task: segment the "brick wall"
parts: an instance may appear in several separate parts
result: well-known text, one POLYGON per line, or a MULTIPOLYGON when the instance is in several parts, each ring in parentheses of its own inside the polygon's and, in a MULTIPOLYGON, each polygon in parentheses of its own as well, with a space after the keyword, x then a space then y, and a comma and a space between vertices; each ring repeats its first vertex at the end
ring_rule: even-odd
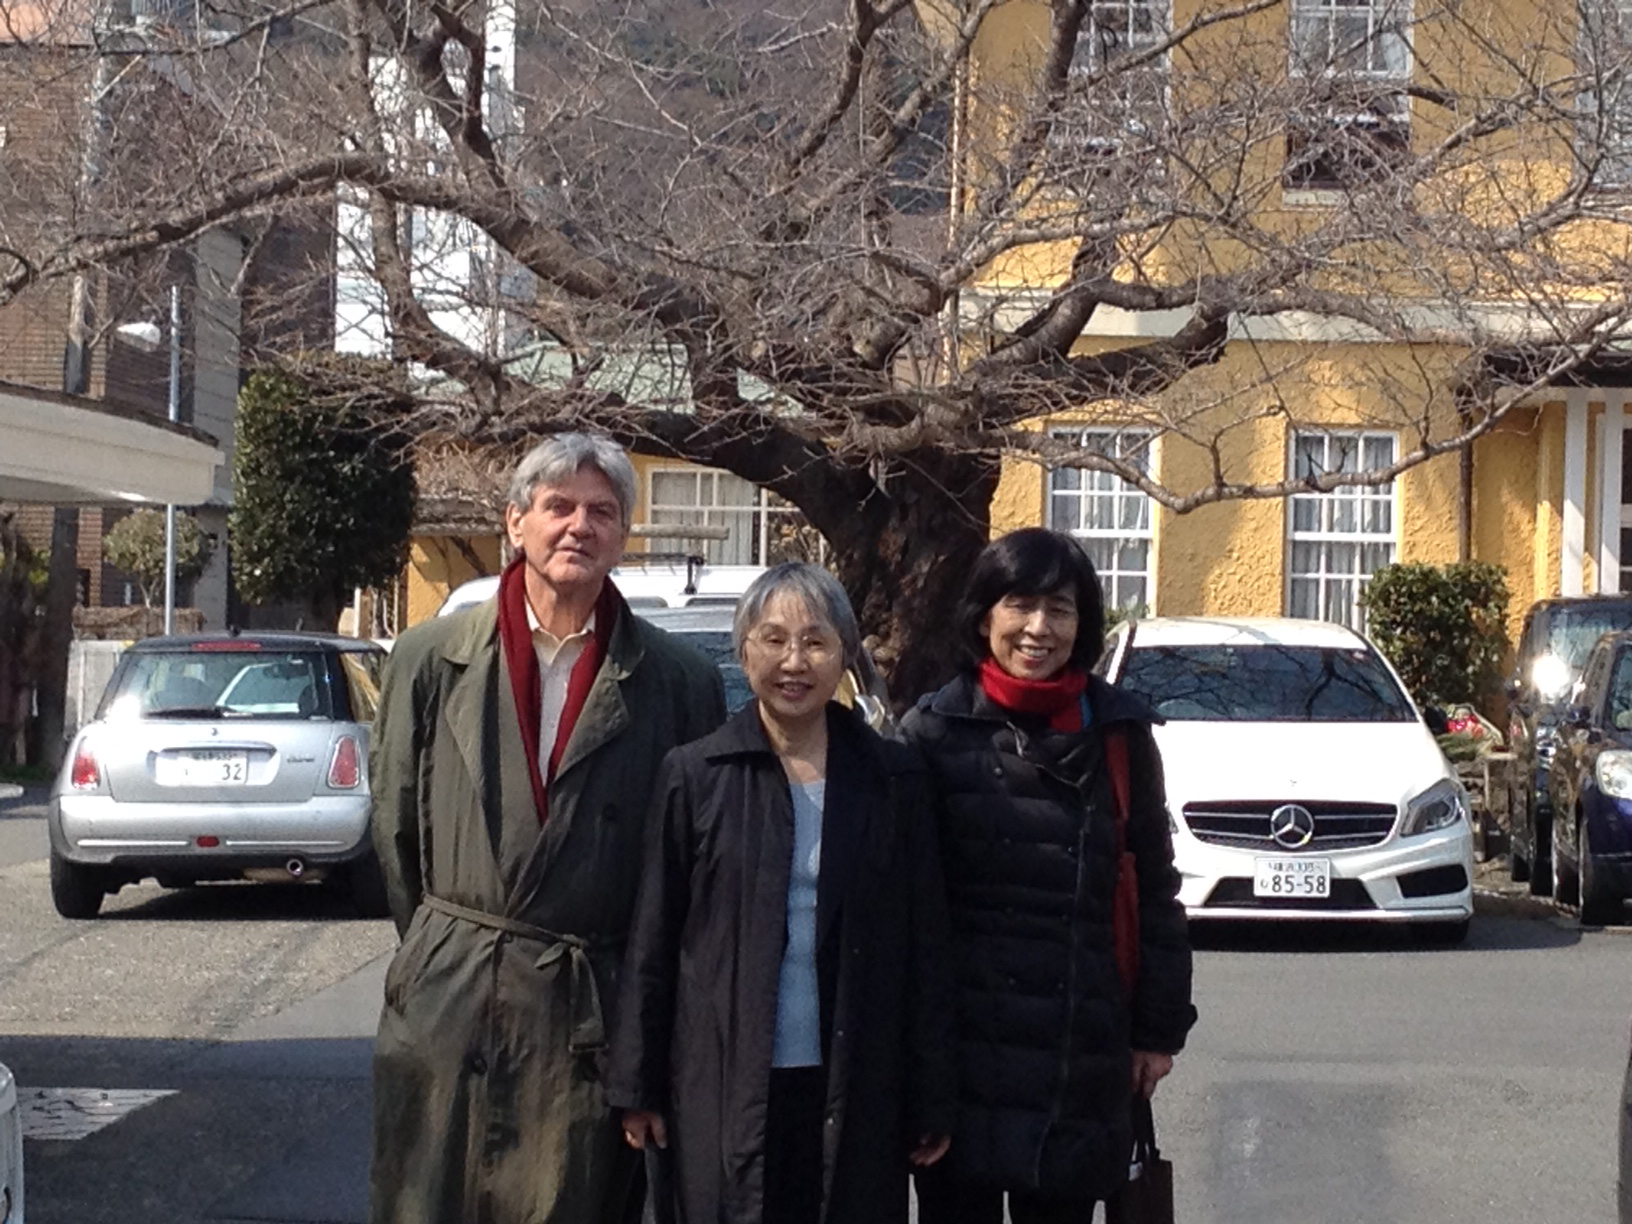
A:
MULTIPOLYGON (((86 101, 96 71, 86 47, 49 42, 44 45, 0 44, 0 244, 26 251, 48 250, 62 236, 52 219, 82 210, 84 147, 88 135, 86 101)), ((189 253, 179 251, 92 281, 88 395, 165 419, 168 407, 168 353, 165 345, 152 354, 113 337, 118 322, 153 321, 168 327, 167 285, 179 281, 184 287, 182 420, 191 419, 193 365, 191 347, 194 265, 189 253)), ((58 390, 63 387, 65 351, 72 307, 72 282, 63 279, 34 287, 0 308, 0 379, 58 390)), ((125 511, 95 507, 80 510, 77 562, 91 606, 124 603, 127 576, 102 560, 103 532, 125 511)), ((130 112, 155 105, 151 84, 110 99, 110 158, 141 152, 119 135, 143 127, 130 121, 130 112)), ((30 505, 18 514, 24 534, 36 548, 49 549, 53 509, 30 505)))

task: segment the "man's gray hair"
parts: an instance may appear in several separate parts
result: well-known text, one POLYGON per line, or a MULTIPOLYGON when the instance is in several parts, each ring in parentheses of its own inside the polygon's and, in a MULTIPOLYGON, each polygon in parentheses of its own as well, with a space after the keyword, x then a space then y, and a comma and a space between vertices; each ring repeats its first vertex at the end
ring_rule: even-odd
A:
POLYGON ((550 437, 530 450, 517 465, 509 484, 508 503, 524 513, 529 510, 539 487, 564 483, 586 466, 595 469, 611 484, 618 500, 625 529, 632 524, 638 494, 636 473, 625 450, 609 438, 585 433, 565 433, 550 437))
POLYGON ((860 657, 861 637, 857 619, 844 588, 830 572, 815 564, 787 562, 772 567, 753 581, 737 605, 733 623, 733 644, 740 660, 743 656, 747 637, 763 617, 768 606, 778 595, 787 594, 799 599, 810 612, 827 621, 841 639, 846 666, 853 666, 860 657))

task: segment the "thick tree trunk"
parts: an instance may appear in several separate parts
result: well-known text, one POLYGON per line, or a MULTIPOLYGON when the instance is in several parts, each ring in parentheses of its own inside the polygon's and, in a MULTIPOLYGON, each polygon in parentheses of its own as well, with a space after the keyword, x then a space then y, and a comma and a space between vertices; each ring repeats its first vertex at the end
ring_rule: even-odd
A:
POLYGON ((826 506, 809 516, 834 546, 838 575, 849 593, 889 684, 892 703, 901 711, 949 678, 964 656, 952 622, 975 558, 990 538, 990 504, 998 479, 997 462, 976 457, 919 454, 891 467, 873 504, 834 514, 826 506))

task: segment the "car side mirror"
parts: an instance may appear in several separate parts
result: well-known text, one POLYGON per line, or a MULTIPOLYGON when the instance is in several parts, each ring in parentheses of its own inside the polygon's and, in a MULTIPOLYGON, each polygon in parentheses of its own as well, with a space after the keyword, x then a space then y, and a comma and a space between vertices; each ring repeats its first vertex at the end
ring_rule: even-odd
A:
POLYGON ((1433 735, 1440 736, 1449 733, 1449 719, 1444 710, 1436 706, 1425 706, 1422 711, 1423 721, 1433 735))

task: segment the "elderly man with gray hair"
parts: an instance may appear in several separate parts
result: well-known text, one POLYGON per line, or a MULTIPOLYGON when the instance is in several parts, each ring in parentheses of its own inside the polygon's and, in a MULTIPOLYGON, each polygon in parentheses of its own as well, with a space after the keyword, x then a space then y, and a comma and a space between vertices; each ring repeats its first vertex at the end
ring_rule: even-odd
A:
POLYGON ((602 1095, 601 1078, 607 1035, 603 1004, 613 1001, 638 879, 644 821, 660 763, 670 748, 705 735, 724 720, 719 672, 701 655, 633 615, 609 578, 626 545, 636 496, 636 476, 624 450, 604 438, 565 433, 536 446, 518 465, 509 492, 505 529, 517 553, 492 601, 409 629, 393 647, 372 738, 373 835, 402 944, 387 973, 375 1058, 371 1218, 377 1224, 615 1224, 640 1218, 639 1167, 602 1095))

